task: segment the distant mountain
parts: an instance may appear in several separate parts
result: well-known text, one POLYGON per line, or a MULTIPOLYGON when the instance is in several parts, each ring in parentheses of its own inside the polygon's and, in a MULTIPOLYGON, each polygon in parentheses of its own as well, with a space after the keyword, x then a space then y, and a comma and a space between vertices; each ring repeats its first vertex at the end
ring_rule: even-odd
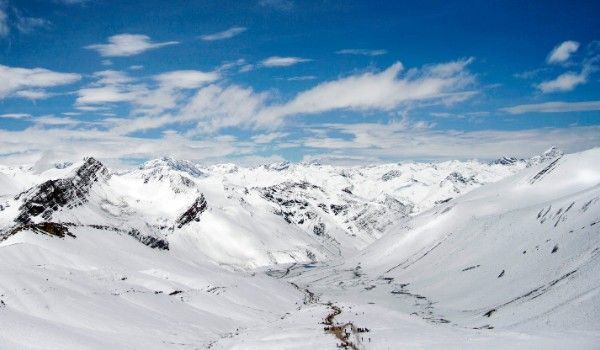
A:
POLYGON ((20 224, 48 222, 91 227, 103 227, 126 232, 144 242, 164 242, 163 247, 178 249, 178 242, 185 242, 186 249, 192 246, 213 261, 243 267, 249 267, 282 263, 326 260, 355 253, 380 237, 387 228, 423 211, 450 200, 484 184, 497 181, 522 169, 527 165, 526 161, 491 163, 476 162, 410 163, 349 167, 309 164, 276 163, 252 168, 242 168, 228 164, 203 167, 188 161, 165 158, 152 160, 133 170, 110 170, 95 158, 88 158, 82 164, 63 163, 40 173, 32 167, 0 168, 4 196, 0 200, 5 207, 14 209, 2 212, 1 227, 6 232, 20 224), (181 221, 181 217, 196 205, 200 197, 204 206, 192 220, 181 221), (20 185, 15 185, 18 179, 29 179, 20 185), (244 241, 243 247, 239 246, 240 239, 244 241))

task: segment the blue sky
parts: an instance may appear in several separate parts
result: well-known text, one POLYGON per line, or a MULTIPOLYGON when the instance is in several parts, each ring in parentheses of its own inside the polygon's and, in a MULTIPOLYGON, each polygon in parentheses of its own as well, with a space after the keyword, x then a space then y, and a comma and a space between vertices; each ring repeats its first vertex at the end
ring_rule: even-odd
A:
POLYGON ((209 1, 0 0, 0 133, 0 163, 73 160, 90 154, 114 163, 127 163, 168 155, 207 163, 232 162, 251 164, 285 160, 360 163, 440 159, 493 158, 503 155, 526 157, 555 145, 572 152, 600 145, 600 96, 598 67, 600 63, 600 4, 596 1, 543 2, 507 1, 301 1, 287 0, 209 1))

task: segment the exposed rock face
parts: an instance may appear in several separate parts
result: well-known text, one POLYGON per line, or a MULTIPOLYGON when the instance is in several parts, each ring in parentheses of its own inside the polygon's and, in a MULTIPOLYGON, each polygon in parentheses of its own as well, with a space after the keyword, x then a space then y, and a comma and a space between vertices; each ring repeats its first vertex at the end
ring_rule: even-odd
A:
POLYGON ((275 214, 282 216, 286 222, 303 227, 306 231, 318 236, 329 236, 328 230, 336 229, 325 224, 330 221, 341 223, 342 229, 349 235, 367 235, 371 237, 379 236, 387 226, 411 212, 412 208, 391 197, 387 196, 380 201, 374 202, 365 201, 352 193, 352 188, 344 188, 341 193, 330 194, 323 188, 305 181, 299 182, 288 181, 276 185, 257 189, 262 197, 276 205, 275 214))
POLYGON ((458 172, 452 172, 447 176, 445 180, 448 181, 452 182, 454 184, 466 184, 471 183, 476 181, 473 176, 472 176, 468 178, 466 177, 462 174, 458 172))
POLYGON ((285 182, 280 184, 259 189, 260 194, 266 199, 279 205, 279 209, 275 213, 283 217, 287 223, 302 224, 306 221, 315 219, 317 215, 314 210, 310 210, 311 206, 308 200, 316 200, 316 196, 310 192, 316 191, 324 193, 320 187, 306 182, 285 182))
POLYGON ((53 180, 49 180, 19 195, 16 199, 25 195, 25 200, 19 209, 20 213, 15 221, 22 224, 30 223, 32 218, 39 216, 45 220, 50 220, 53 213, 63 207, 71 208, 81 205, 87 201, 87 196, 93 184, 101 179, 108 179, 110 175, 108 170, 101 162, 91 157, 86 159, 83 165, 78 168, 74 176, 67 178, 53 180))
POLYGON ((397 170, 391 170, 383 174, 381 179, 384 181, 389 181, 402 175, 401 171, 397 170))
POLYGON ((169 250, 169 245, 167 240, 152 236, 142 234, 139 230, 135 229, 131 229, 128 234, 143 244, 153 248, 164 250, 169 250))
POLYGON ((190 208, 179 217, 176 222, 177 227, 180 228, 192 221, 200 221, 200 216, 207 208, 207 203, 203 194, 197 198, 190 208))
POLYGON ((27 224, 19 225, 11 230, 6 234, 0 235, 0 241, 4 240, 10 236, 15 234, 21 231, 30 230, 37 234, 43 234, 63 238, 67 236, 75 238, 76 236, 70 232, 66 224, 64 224, 53 222, 41 222, 43 223, 31 224, 27 224))

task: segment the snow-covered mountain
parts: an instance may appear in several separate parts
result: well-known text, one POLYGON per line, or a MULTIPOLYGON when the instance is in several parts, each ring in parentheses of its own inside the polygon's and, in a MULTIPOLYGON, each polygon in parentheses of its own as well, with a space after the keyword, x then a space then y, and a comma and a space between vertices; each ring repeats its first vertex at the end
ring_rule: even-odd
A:
POLYGON ((0 259, 3 267, 0 279, 0 349, 118 348, 122 349, 271 348, 335 348, 336 343, 352 349, 423 348, 595 348, 600 340, 599 296, 600 284, 600 149, 565 155, 555 149, 526 161, 507 157, 491 162, 405 163, 355 167, 282 163, 246 168, 228 164, 207 166, 167 158, 153 160, 134 170, 109 169, 94 158, 41 171, 35 167, 0 167, 0 259))
POLYGON ((60 223, 71 226, 101 227, 126 233, 148 244, 177 249, 179 244, 186 247, 195 246, 195 254, 203 254, 211 261, 247 268, 281 263, 321 261, 355 253, 380 237, 388 227, 489 182, 497 181, 525 167, 526 161, 483 163, 474 161, 464 162, 390 164, 365 167, 337 167, 324 165, 279 163, 252 168, 241 168, 229 165, 217 165, 204 168, 190 162, 166 158, 153 160, 134 170, 109 170, 95 158, 88 158, 83 163, 57 166, 37 174, 36 167, 0 168, 3 179, 1 205, 6 208, 0 220, 1 228, 6 231, 18 224, 60 223))

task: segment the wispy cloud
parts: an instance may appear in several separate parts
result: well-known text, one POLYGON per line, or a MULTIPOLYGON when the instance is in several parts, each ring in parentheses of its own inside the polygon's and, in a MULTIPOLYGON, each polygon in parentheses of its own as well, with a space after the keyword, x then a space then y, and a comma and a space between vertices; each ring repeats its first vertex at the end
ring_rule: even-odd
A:
POLYGON ((50 25, 49 21, 42 18, 28 17, 24 17, 20 15, 17 15, 16 27, 20 32, 25 33, 29 33, 33 31, 37 28, 46 28, 50 25))
POLYGON ((44 99, 49 97, 53 95, 43 90, 20 90, 22 91, 17 91, 14 95, 19 97, 26 98, 31 100, 35 100, 44 99))
POLYGON ((285 137, 289 135, 289 133, 283 132, 270 132, 272 133, 267 133, 259 134, 252 136, 253 143, 254 142, 259 144, 263 144, 270 143, 278 139, 284 138, 285 137))
POLYGON ((311 61, 312 60, 304 58, 296 57, 287 57, 273 56, 266 59, 261 62, 262 66, 267 67, 285 67, 297 64, 299 63, 311 61))
POLYGON ((95 82, 78 90, 76 102, 78 107, 105 107, 110 104, 121 103, 130 103, 135 114, 159 113, 167 109, 176 107, 178 100, 183 97, 178 93, 182 90, 196 89, 218 79, 220 74, 213 72, 206 72, 194 70, 187 70, 171 71, 152 76, 153 84, 133 78, 123 71, 106 70, 94 73, 95 82))
MULTIPOLYGON (((124 119, 115 121, 120 133, 129 133, 138 130, 154 129, 170 125, 195 123, 196 129, 187 129, 189 133, 213 133, 223 128, 232 127, 270 130, 279 127, 288 116, 315 114, 338 110, 367 111, 381 111, 390 112, 400 107, 417 107, 419 103, 447 105, 465 100, 478 92, 467 89, 474 85, 474 77, 467 69, 471 59, 457 61, 411 69, 401 76, 403 66, 398 62, 384 71, 361 73, 322 83, 301 92, 287 102, 275 103, 270 100, 274 96, 268 92, 256 92, 252 88, 234 84, 230 85, 214 83, 201 87, 190 97, 166 88, 169 84, 163 81, 157 89, 126 76, 121 72, 117 73, 109 71, 95 73, 98 81, 91 86, 79 90, 77 102, 80 107, 104 106, 108 103, 126 102, 132 104, 136 120, 124 119), (168 109, 169 114, 158 114, 168 109)), ((190 87, 206 83, 214 77, 198 72, 198 79, 188 83, 177 83, 179 88, 190 87)), ((176 78, 181 73, 156 76, 157 81, 168 75, 171 82, 185 80, 176 78)))
MULTIPOLYGON (((25 68, 19 68, 0 65, 0 95, 0 99, 13 95, 18 95, 20 91, 26 91, 32 89, 46 88, 51 87, 69 84, 80 80, 81 76, 78 74, 56 72, 42 68, 35 68, 31 69, 25 68)), ((28 97, 32 97, 33 93, 21 92, 19 94, 28 97)), ((39 90, 37 97, 41 96, 39 90)))
POLYGON ((595 111, 600 110, 600 101, 567 102, 553 101, 554 102, 549 102, 534 104, 528 104, 518 105, 501 109, 501 110, 511 114, 538 113, 559 113, 572 112, 595 111))
POLYGON ((3 37, 7 37, 10 32, 9 21, 5 3, 2 1, 0 1, 0 38, 3 37))
POLYGON ((388 52, 387 51, 383 49, 371 50, 373 49, 343 49, 336 52, 337 54, 354 55, 373 56, 377 56, 384 55, 388 52))
POLYGON ((248 29, 244 27, 232 27, 228 29, 227 30, 215 33, 203 35, 200 38, 205 41, 214 41, 228 39, 238 35, 246 31, 248 29))
POLYGON ((31 115, 27 113, 8 113, 4 114, 0 114, 0 118, 11 119, 26 119, 31 117, 31 115))
POLYGON ((570 59, 571 55, 577 51, 580 45, 577 41, 565 41, 555 47, 549 54, 546 61, 548 64, 562 63, 570 59))
POLYGON ((216 80, 219 78, 219 74, 215 72, 206 72, 194 70, 181 70, 177 71, 173 71, 160 74, 153 78, 164 88, 175 89, 191 89, 200 87, 216 80))
POLYGON ((328 156, 351 157, 364 163, 365 159, 373 159, 393 161, 400 159, 469 159, 476 158, 491 159, 503 156, 529 157, 544 150, 553 145, 570 152, 580 151, 597 146, 600 141, 600 127, 541 128, 524 130, 491 130, 469 131, 438 130, 434 128, 424 128, 404 120, 387 123, 331 124, 322 125, 318 136, 306 138, 303 142, 304 146, 321 150, 328 156), (332 133, 337 135, 341 133, 348 136, 343 138, 328 136, 332 133))
POLYGON ((304 76, 295 76, 287 78, 286 80, 291 81, 304 81, 313 80, 317 79, 317 77, 313 75, 308 75, 304 76))
POLYGON ((292 100, 282 105, 274 106, 265 109, 260 116, 266 123, 274 121, 286 116, 301 114, 312 114, 341 109, 358 110, 391 110, 404 103, 430 100, 434 100, 450 102, 463 100, 471 96, 472 92, 462 90, 474 82, 474 77, 465 69, 472 59, 458 61, 424 67, 419 70, 413 69, 404 76, 399 78, 399 74, 403 69, 402 64, 398 62, 381 72, 371 72, 349 76, 332 81, 321 83, 310 89, 300 93, 292 100))
POLYGON ((12 28, 22 33, 29 33, 38 28, 48 27, 50 25, 50 21, 42 18, 30 17, 24 16, 20 10, 16 7, 11 5, 9 7, 9 2, 2 0, 0 0, 0 38, 7 37, 10 33, 12 28))
POLYGON ((73 126, 81 124, 81 121, 68 117, 56 117, 52 115, 46 116, 41 116, 34 119, 35 125, 40 126, 60 127, 69 126, 73 126))
POLYGON ((139 54, 152 49, 160 48, 165 46, 178 44, 178 41, 172 41, 156 43, 152 42, 150 38, 146 35, 136 34, 118 34, 108 38, 108 43, 104 44, 95 44, 86 46, 85 48, 97 51, 102 57, 118 57, 131 56, 139 54))
POLYGON ((579 85, 583 84, 587 82, 588 74, 586 69, 579 73, 571 72, 567 72, 560 75, 554 79, 542 82, 537 85, 537 87, 542 93, 561 92, 570 91, 579 85))

